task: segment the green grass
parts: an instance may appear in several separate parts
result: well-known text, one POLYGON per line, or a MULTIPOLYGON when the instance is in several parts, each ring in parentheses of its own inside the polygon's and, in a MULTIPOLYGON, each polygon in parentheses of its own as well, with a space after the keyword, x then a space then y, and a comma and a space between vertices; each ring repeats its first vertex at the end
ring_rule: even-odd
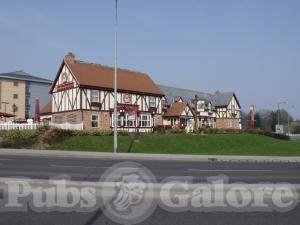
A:
MULTIPOLYGON (((255 155, 290 156, 300 156, 300 141, 292 141, 280 140, 260 135, 252 134, 236 134, 199 135, 188 134, 184 135, 169 134, 163 135, 153 134, 151 135, 141 135, 138 141, 134 142, 130 148, 132 138, 128 136, 123 136, 119 137, 120 151, 125 152, 129 151, 135 153, 165 153, 188 154, 230 155, 255 155)), ((53 146, 54 149, 69 150, 91 151, 112 152, 113 141, 113 137, 109 136, 73 136, 53 146)))

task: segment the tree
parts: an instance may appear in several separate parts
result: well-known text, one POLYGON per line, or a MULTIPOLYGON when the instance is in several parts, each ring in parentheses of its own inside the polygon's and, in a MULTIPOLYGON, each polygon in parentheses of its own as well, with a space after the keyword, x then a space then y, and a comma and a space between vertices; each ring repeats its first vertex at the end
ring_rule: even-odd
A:
POLYGON ((262 120, 261 116, 257 111, 254 116, 255 121, 254 124, 255 128, 257 128, 261 129, 262 125, 262 120))

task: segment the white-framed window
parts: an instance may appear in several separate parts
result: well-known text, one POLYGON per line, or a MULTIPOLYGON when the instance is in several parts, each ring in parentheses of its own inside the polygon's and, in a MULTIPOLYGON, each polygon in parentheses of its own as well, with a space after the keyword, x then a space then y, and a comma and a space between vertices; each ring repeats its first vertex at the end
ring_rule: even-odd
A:
POLYGON ((91 102, 99 102, 99 91, 97 90, 91 90, 91 102))
POLYGON ((150 127, 151 125, 151 117, 152 116, 148 115, 141 114, 139 117, 139 127, 150 127))
MULTIPOLYGON (((118 125, 116 126, 120 127, 121 125, 121 117, 119 113, 118 114, 118 118, 117 123, 118 125)), ((111 117, 112 121, 111 122, 113 128, 114 126, 114 114, 112 114, 112 119, 111 117)))
POLYGON ((99 128, 99 116, 97 114, 93 114, 92 116, 91 114, 91 127, 94 128, 99 128))
POLYGON ((156 98, 154 96, 150 96, 149 99, 149 107, 156 107, 156 98))
POLYGON ((124 120, 123 123, 124 121, 124 126, 127 127, 135 127, 135 115, 134 113, 130 114, 126 113, 124 116, 124 120))

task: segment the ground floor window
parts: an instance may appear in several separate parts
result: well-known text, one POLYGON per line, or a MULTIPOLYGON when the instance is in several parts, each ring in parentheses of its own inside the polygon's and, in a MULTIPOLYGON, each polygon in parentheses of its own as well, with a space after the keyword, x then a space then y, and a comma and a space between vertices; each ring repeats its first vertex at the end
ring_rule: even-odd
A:
POLYGON ((139 118, 139 126, 142 127, 150 127, 151 125, 151 115, 140 115, 139 118))
MULTIPOLYGON (((119 128, 121 125, 121 117, 119 113, 117 115, 118 117, 117 122, 119 128)), ((113 128, 114 126, 114 114, 112 114, 112 119, 111 117, 112 121, 111 122, 113 128)))
POLYGON ((91 124, 92 128, 98 128, 99 126, 99 116, 97 115, 92 115, 91 118, 91 124))
POLYGON ((70 114, 72 115, 68 115, 67 118, 67 122, 71 124, 76 124, 76 115, 74 114, 70 114))
POLYGON ((123 126, 124 125, 126 127, 135 127, 135 115, 133 114, 127 114, 127 112, 124 116, 123 126))

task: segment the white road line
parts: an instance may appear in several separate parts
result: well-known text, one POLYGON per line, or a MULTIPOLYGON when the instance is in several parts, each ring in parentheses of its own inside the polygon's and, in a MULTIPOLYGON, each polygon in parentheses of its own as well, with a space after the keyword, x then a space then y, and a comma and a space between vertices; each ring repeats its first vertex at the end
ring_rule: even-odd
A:
MULTIPOLYGON (((77 168, 92 169, 107 169, 112 167, 110 166, 104 167, 94 166, 90 166, 74 165, 63 165, 53 164, 48 166, 53 167, 68 168, 77 168)), ((124 168, 121 169, 138 169, 140 168, 128 167, 124 167, 124 168)))
POLYGON ((249 170, 251 169, 247 170, 239 169, 233 170, 235 169, 227 170, 214 170, 210 169, 212 170, 204 169, 186 169, 189 171, 207 172, 271 172, 274 170, 249 170))
POLYGON ((80 168, 91 169, 102 168, 106 169, 104 168, 110 168, 108 167, 104 167, 88 166, 72 165, 59 165, 53 164, 48 166, 52 167, 56 167, 67 168, 80 168))
POLYGON ((4 158, 0 158, 0 161, 7 161, 16 160, 14 159, 4 158))

